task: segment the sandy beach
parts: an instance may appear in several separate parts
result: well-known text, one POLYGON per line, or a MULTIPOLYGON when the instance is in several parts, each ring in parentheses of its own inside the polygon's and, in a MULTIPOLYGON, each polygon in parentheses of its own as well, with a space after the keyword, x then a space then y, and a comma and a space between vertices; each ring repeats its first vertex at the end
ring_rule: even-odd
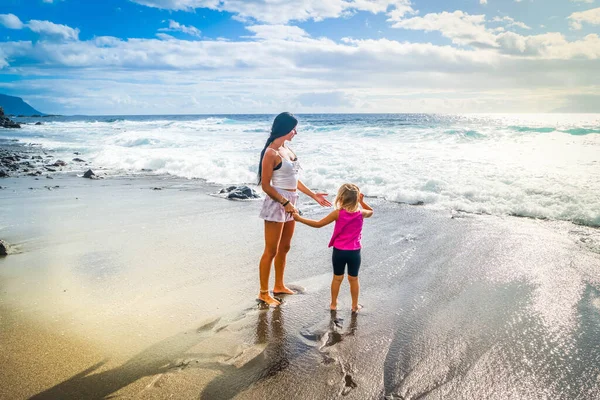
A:
POLYGON ((600 400, 600 1, 257 0, 0 0, 0 400, 170 400, 600 400))
MULTIPOLYGON (((263 311, 256 306, 257 264, 263 245, 261 220, 257 218, 260 201, 229 201, 214 195, 221 187, 201 181, 162 176, 126 176, 95 180, 82 179, 75 172, 54 175, 54 180, 23 177, 2 179, 0 232, 13 251, 0 261, 0 354, 4 366, 0 371, 0 398, 151 398, 252 399, 276 396, 297 399, 366 398, 592 398, 600 393, 597 368, 600 351, 596 338, 600 331, 600 259, 598 230, 561 222, 438 211, 372 199, 377 215, 365 225, 361 301, 365 308, 352 317, 347 283, 342 287, 339 312, 329 313, 330 251, 326 246, 332 229, 316 230, 298 225, 286 271, 287 283, 305 288, 302 294, 287 297, 281 307, 263 311)), ((326 212, 302 198, 300 210, 315 219, 326 212)))

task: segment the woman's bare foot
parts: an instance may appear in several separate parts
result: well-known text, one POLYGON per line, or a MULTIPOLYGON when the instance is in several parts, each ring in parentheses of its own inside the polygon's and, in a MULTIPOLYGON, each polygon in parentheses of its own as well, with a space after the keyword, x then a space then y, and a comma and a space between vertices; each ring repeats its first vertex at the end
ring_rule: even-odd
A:
POLYGON ((297 293, 285 286, 281 286, 283 287, 274 287, 273 292, 274 295, 279 294, 288 294, 292 295, 297 293))
POLYGON ((259 295, 257 299, 265 303, 269 306, 276 306, 280 305, 280 302, 276 299, 274 298, 270 295, 268 290, 265 291, 261 290, 260 291, 259 295))
POLYGON ((358 313, 359 310, 363 308, 363 306, 359 304, 355 307, 352 307, 352 313, 358 313))

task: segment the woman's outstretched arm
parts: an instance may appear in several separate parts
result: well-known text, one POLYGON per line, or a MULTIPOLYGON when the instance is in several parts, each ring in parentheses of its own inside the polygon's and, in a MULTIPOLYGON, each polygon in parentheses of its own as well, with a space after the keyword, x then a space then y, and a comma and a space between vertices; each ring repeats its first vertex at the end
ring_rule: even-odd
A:
POLYGON ((319 193, 314 193, 311 189, 306 186, 299 180, 298 183, 298 188, 300 191, 316 201, 317 202, 322 206, 327 206, 327 207, 331 206, 331 203, 326 199, 327 193, 317 192, 319 193))
POLYGON ((329 224, 337 220, 339 215, 339 210, 335 210, 320 220, 313 220, 301 217, 298 213, 294 213, 293 216, 295 220, 302 223, 315 228, 320 228, 329 224))

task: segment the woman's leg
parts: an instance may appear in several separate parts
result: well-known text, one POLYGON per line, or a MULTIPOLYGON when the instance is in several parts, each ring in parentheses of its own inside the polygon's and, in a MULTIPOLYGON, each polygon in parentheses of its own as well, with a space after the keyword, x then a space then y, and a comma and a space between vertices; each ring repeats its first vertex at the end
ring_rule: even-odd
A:
POLYGON ((259 264, 260 288, 259 299, 264 301, 271 306, 281 304, 269 294, 268 289, 269 279, 271 267, 273 260, 276 256, 284 225, 284 223, 279 222, 265 221, 264 229, 265 235, 265 248, 259 264))
POLYGON ((275 266, 275 285, 273 291, 274 293, 289 294, 294 294, 294 291, 286 287, 284 283, 284 272, 286 264, 286 257, 291 247, 291 242, 295 226, 295 221, 284 222, 274 262, 275 266))

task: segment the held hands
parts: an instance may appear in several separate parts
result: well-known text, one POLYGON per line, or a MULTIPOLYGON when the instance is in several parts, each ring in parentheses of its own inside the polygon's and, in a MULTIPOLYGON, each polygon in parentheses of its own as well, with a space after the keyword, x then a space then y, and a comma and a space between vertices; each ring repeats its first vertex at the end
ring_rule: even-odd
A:
POLYGON ((299 221, 300 217, 301 218, 299 213, 297 210, 292 214, 292 218, 293 217, 295 221, 299 221))
POLYGON ((297 210, 291 202, 288 202, 284 207, 285 212, 290 213, 297 213, 297 210))

